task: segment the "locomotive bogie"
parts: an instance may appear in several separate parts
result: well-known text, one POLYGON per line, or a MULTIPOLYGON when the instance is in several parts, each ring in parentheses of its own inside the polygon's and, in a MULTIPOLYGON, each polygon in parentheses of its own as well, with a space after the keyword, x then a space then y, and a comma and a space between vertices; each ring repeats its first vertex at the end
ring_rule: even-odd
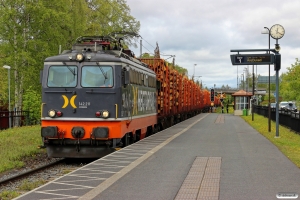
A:
POLYGON ((105 139, 122 138, 125 133, 130 132, 134 132, 135 129, 141 129, 146 128, 150 125, 153 126, 157 123, 157 119, 156 114, 143 117, 134 117, 130 119, 116 120, 102 121, 96 122, 98 121, 55 121, 43 120, 41 132, 42 137, 48 138, 67 139, 65 138, 74 139, 88 139, 92 138, 99 139, 105 139), (103 137, 98 137, 100 135, 103 137), (76 124, 76 126, 73 125, 76 124))
POLYGON ((141 117, 134 118, 129 121, 127 120, 102 122, 100 123, 88 121, 55 121, 55 126, 53 126, 53 122, 49 121, 43 121, 43 126, 41 132, 44 141, 47 147, 49 157, 97 157, 103 154, 93 154, 98 151, 98 148, 111 151, 119 147, 123 147, 129 145, 120 140, 125 137, 127 133, 131 133, 132 137, 136 138, 131 143, 146 137, 149 127, 155 127, 157 120, 156 115, 146 117, 139 118, 141 117), (77 153, 70 153, 71 149, 77 153), (54 150, 60 148, 59 152, 54 150))

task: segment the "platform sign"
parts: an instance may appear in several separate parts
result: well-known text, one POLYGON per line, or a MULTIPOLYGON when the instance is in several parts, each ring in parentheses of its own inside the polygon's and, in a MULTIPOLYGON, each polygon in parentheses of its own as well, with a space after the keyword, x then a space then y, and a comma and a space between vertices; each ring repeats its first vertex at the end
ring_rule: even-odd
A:
POLYGON ((272 54, 236 54, 234 55, 230 55, 231 59, 232 65, 260 65, 273 64, 274 62, 274 55, 272 54))

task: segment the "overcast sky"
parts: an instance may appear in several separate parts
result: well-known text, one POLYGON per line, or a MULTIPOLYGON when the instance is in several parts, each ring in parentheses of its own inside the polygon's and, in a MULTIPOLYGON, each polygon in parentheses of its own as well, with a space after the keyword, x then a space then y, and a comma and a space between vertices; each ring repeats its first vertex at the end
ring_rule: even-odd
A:
MULTIPOLYGON (((140 34, 143 39, 143 53, 148 52, 153 53, 157 42, 159 46, 161 54, 168 55, 175 55, 175 63, 188 70, 189 75, 193 75, 195 63, 195 76, 200 76, 205 87, 212 88, 215 83, 217 88, 223 85, 228 85, 233 88, 237 88, 237 76, 240 80, 245 65, 233 66, 230 60, 230 54, 235 54, 229 51, 235 49, 267 49, 269 39, 268 34, 261 34, 264 27, 270 28, 275 24, 281 24, 285 29, 285 35, 278 42, 281 48, 281 68, 280 73, 288 71, 285 69, 295 63, 295 58, 300 58, 300 0, 190 0, 150 0, 146 1, 136 0, 126 0, 131 10, 131 15, 137 19, 141 24, 140 34)), ((268 76, 268 65, 257 65, 257 74, 268 76)), ((276 41, 271 37, 270 47, 274 48, 276 41)), ((140 49, 131 47, 137 56, 140 54, 140 49)), ((271 64, 271 75, 275 75, 274 67, 271 64)), ((252 64, 248 69, 252 74, 252 64)), ((166 59, 171 56, 161 56, 166 59)), ((167 61, 172 62, 171 58, 167 61)))

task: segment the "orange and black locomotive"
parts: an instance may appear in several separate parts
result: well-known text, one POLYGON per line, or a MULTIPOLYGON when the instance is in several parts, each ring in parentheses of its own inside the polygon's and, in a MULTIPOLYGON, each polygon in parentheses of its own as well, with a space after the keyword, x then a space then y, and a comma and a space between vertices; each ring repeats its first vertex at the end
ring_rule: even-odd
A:
POLYGON ((74 157, 78 158, 99 157, 120 147, 124 147, 158 131, 181 121, 189 117, 206 110, 210 104, 207 100, 209 94, 201 89, 201 87, 169 67, 163 59, 137 60, 131 51, 122 49, 118 39, 100 36, 86 36, 78 38, 71 50, 67 50, 58 55, 46 58, 44 62, 44 68, 41 74, 42 78, 41 135, 49 157, 74 157))

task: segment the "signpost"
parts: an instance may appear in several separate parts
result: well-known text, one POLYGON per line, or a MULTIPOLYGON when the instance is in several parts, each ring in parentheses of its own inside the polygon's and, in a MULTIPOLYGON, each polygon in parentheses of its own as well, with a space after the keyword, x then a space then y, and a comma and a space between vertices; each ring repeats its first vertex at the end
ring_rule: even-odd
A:
MULTIPOLYGON (((279 98, 279 71, 281 67, 281 55, 279 52, 280 49, 279 44, 275 44, 275 49, 249 49, 231 50, 231 52, 237 52, 237 54, 234 54, 230 55, 232 65, 261 65, 274 64, 274 69, 276 72, 276 137, 279 137, 279 125, 278 127, 279 121, 279 110, 278 106, 279 98), (275 54, 240 54, 240 52, 257 52, 260 51, 272 52, 275 54)), ((254 82, 253 84, 253 96, 254 94, 254 82)), ((253 111, 252 113, 252 120, 253 118, 253 111)), ((253 79, 254 81, 254 76, 253 79)))
POLYGON ((274 55, 272 54, 237 54, 235 55, 230 55, 231 59, 232 65, 260 65, 273 64, 274 62, 274 55))

